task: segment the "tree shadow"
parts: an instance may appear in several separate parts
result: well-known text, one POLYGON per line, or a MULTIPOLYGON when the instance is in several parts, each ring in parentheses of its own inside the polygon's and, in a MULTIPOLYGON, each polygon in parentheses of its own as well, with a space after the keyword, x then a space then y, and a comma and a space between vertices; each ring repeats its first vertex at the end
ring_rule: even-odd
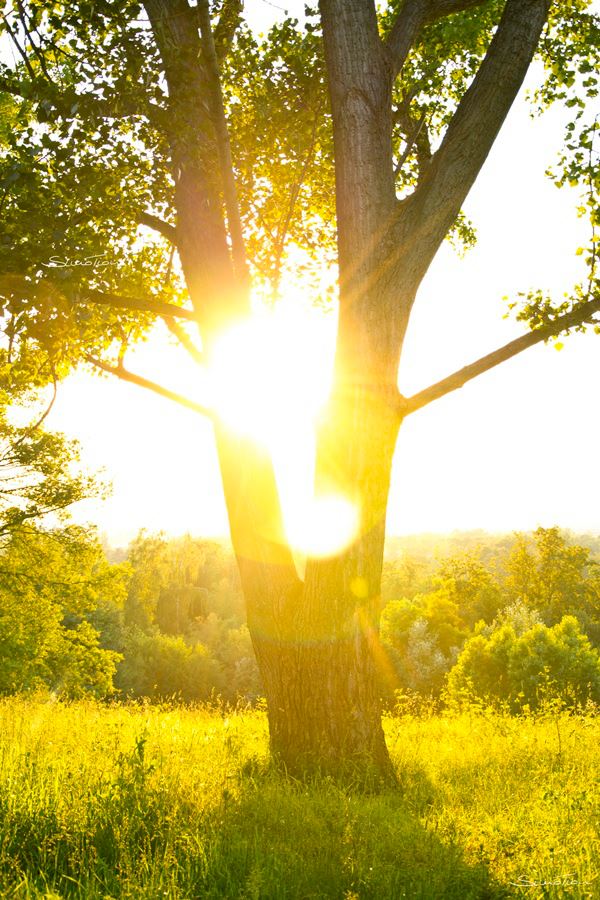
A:
POLYGON ((422 824, 436 801, 436 789, 421 769, 402 773, 400 787, 369 793, 341 787, 328 777, 316 777, 305 784, 281 775, 272 765, 249 764, 243 774, 239 794, 225 794, 220 808, 215 811, 211 841, 205 848, 203 872, 197 883, 198 896, 209 897, 303 900, 330 897, 345 900, 391 900, 398 898, 421 898, 429 900, 498 900, 515 895, 506 887, 496 882, 483 864, 467 864, 461 846, 440 839, 434 829, 422 824))

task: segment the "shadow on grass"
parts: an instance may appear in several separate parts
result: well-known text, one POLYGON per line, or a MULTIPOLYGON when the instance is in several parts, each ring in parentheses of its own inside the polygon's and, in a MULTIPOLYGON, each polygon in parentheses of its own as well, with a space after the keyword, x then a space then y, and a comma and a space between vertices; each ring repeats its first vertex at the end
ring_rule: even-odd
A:
POLYGON ((467 865, 460 846, 446 844, 419 821, 435 801, 435 789, 420 770, 402 774, 402 787, 369 794, 340 788, 329 778, 316 778, 309 784, 297 783, 266 767, 245 772, 240 795, 235 798, 226 796, 216 818, 214 838, 206 858, 206 869, 197 884, 198 896, 211 898, 232 897, 306 900, 328 897, 350 900, 394 900, 398 898, 430 898, 434 900, 495 900, 512 896, 506 888, 494 882, 484 865, 467 865))
POLYGON ((338 898, 342 900, 394 900, 398 898, 427 898, 433 900, 499 900, 513 895, 493 880, 484 865, 468 865, 459 846, 442 842, 426 824, 428 810, 437 806, 436 789, 419 769, 401 773, 401 788, 369 793, 337 786, 332 779, 320 777, 304 784, 280 775, 272 767, 250 763, 222 794, 221 801, 209 811, 200 811, 192 804, 172 810, 159 792, 131 779, 124 780, 118 793, 107 798, 92 798, 79 822, 60 820, 51 812, 22 807, 17 815, 0 808, 0 897, 29 898, 160 898, 218 898, 254 900, 308 900, 312 898, 338 898))

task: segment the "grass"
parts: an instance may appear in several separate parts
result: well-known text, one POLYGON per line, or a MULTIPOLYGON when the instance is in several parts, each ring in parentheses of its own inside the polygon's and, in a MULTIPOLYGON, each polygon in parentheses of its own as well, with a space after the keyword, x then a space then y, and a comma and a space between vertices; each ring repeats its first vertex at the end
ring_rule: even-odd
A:
POLYGON ((217 711, 76 703, 68 705, 11 697, 0 702, 0 897, 21 898, 263 898, 339 898, 343 900, 402 898, 576 898, 600 896, 599 780, 600 722, 592 717, 559 715, 518 720, 491 714, 397 718, 386 721, 389 745, 399 774, 400 789, 372 796, 341 788, 325 777, 303 786, 274 772, 268 763, 266 724, 263 712, 221 713, 217 711), (533 882, 562 882, 553 886, 515 886, 521 877, 533 882))

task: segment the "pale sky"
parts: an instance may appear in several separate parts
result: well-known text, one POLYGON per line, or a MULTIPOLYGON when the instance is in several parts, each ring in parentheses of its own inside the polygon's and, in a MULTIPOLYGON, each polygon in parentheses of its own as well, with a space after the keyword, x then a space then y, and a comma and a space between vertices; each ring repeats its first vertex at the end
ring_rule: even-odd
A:
MULTIPOLYGON (((593 467, 600 445, 600 427, 596 391, 600 378, 600 335, 571 335, 559 353, 550 345, 533 348, 408 419, 401 429, 388 514, 388 534, 479 528, 500 531, 558 525, 578 531, 600 531, 600 482, 593 467)), ((550 290, 558 297, 582 275, 582 265, 574 250, 588 239, 588 224, 576 217, 577 192, 556 189, 543 173, 554 162, 561 143, 565 114, 557 109, 532 122, 524 99, 519 97, 464 209, 478 229, 478 245, 460 260, 448 245, 441 250, 419 292, 405 347, 400 380, 402 393, 410 394, 510 340, 525 328, 502 318, 507 308, 501 297, 536 287, 550 290)), ((85 466, 104 467, 115 488, 108 502, 80 504, 76 518, 96 522, 114 544, 125 544, 140 528, 201 535, 225 534, 227 527, 210 424, 196 415, 128 384, 77 374, 63 383, 47 425, 80 439, 85 466)), ((144 345, 129 362, 131 369, 156 377, 157 365, 164 380, 190 393, 196 372, 160 341, 144 345)), ((293 516, 293 503, 310 489, 310 466, 297 455, 279 470, 288 513, 293 516)), ((333 348, 331 316, 323 322, 314 314, 315 343, 298 348, 310 369, 333 348)), ((264 0, 245 4, 255 27, 265 27, 282 14, 264 0)), ((303 3, 280 3, 289 10, 302 10, 303 3)), ((308 342, 307 328, 294 332, 308 342)))

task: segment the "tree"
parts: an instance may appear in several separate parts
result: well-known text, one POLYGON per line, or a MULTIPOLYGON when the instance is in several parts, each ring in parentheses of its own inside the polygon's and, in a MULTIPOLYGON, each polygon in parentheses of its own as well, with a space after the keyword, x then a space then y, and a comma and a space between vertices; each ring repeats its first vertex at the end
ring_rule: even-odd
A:
POLYGON ((158 632, 151 634, 135 628, 129 632, 125 646, 124 658, 117 672, 116 685, 125 695, 156 700, 178 698, 186 702, 207 700, 223 691, 223 676, 219 665, 202 643, 187 644, 182 637, 162 634, 158 632))
MULTIPOLYGON (((146 629, 155 622, 165 634, 184 634, 194 620, 219 607, 220 581, 234 568, 229 560, 223 557, 222 548, 214 541, 192 539, 188 536, 167 541, 162 535, 148 535, 143 530, 129 546, 128 555, 132 573, 125 609, 125 622, 146 629)), ((240 621, 243 621, 243 612, 238 597, 237 585, 226 582, 228 616, 241 612, 240 621)))
POLYGON ((439 598, 432 596, 433 603, 428 604, 427 612, 434 614, 433 620, 425 615, 419 596, 413 601, 391 601, 383 610, 381 621, 381 641, 389 664, 389 673, 384 685, 390 700, 399 687, 427 695, 433 693, 438 694, 442 688, 445 676, 451 668, 467 635, 460 632, 455 623, 457 610, 444 604, 440 609, 435 601, 439 598), (452 623, 442 622, 443 633, 441 637, 436 628, 435 615, 438 610, 444 614, 449 611, 452 623), (451 646, 443 646, 439 637, 452 639, 451 646))
POLYGON ((62 434, 44 431, 41 418, 25 426, 16 426, 10 421, 7 403, 2 404, 0 397, 0 547, 16 532, 28 526, 35 526, 51 515, 58 519, 67 517, 69 509, 75 502, 94 496, 101 496, 106 488, 95 478, 76 471, 75 467, 79 457, 79 449, 76 442, 66 440, 62 434))
POLYGON ((480 561, 474 552, 466 551, 460 554, 448 557, 441 561, 439 568, 431 580, 433 589, 421 601, 425 599, 432 610, 438 605, 440 611, 425 616, 431 621, 439 620, 439 627, 459 624, 452 620, 459 620, 462 628, 472 628, 480 619, 490 623, 502 604, 502 596, 492 574, 480 561), (445 616, 442 611, 445 602, 456 612, 445 616))
POLYGON ((389 3, 379 16, 373 0, 323 0, 303 32, 286 20, 262 44, 243 26, 240 1, 152 0, 62 4, 15 0, 3 23, 15 51, 15 66, 2 72, 6 121, 0 186, 9 223, 4 281, 7 384, 43 377, 49 359, 58 377, 82 361, 212 416, 232 539, 247 606, 248 622, 267 698, 272 751, 292 772, 362 763, 389 777, 391 769, 379 715, 379 600, 388 489, 399 427, 408 415, 510 357, 560 332, 586 327, 600 308, 594 244, 588 253, 589 281, 558 305, 537 292, 525 298, 519 315, 533 326, 528 333, 411 398, 398 393, 397 380, 401 349, 418 287, 441 243, 449 234, 469 242, 473 233, 460 211, 537 52, 546 68, 539 104, 562 100, 574 111, 558 180, 585 183, 587 208, 597 225, 598 175, 593 165, 595 122, 585 118, 585 100, 597 95, 593 71, 598 25, 584 0, 410 0, 389 3), (310 269, 321 247, 330 254, 336 228, 339 275, 339 316, 333 385, 317 446, 316 491, 346 497, 359 512, 359 534, 348 547, 327 558, 310 558, 300 579, 285 533, 272 463, 266 451, 230 425, 217 409, 182 396, 125 368, 125 350, 159 316, 194 359, 201 355, 183 321, 200 327, 203 360, 210 367, 222 331, 250 314, 250 280, 276 291, 287 246, 301 243, 310 269), (135 233, 139 222, 161 237, 140 249, 135 233), (165 242, 177 250, 180 278, 165 242))
POLYGON ((546 625, 555 625, 567 614, 575 616, 589 637, 597 646, 599 634, 600 583, 597 562, 592 559, 589 548, 571 542, 557 528, 537 528, 531 539, 521 533, 517 535, 513 548, 505 564, 506 572, 504 588, 510 597, 538 611, 546 625))
POLYGON ((107 602, 122 606, 125 593, 125 572, 121 567, 108 565, 95 535, 75 526, 45 531, 29 526, 12 532, 0 550, 0 694, 45 686, 63 696, 75 697, 91 693, 99 697, 113 692, 112 680, 120 654, 99 646, 99 634, 90 620, 100 604, 107 602))

